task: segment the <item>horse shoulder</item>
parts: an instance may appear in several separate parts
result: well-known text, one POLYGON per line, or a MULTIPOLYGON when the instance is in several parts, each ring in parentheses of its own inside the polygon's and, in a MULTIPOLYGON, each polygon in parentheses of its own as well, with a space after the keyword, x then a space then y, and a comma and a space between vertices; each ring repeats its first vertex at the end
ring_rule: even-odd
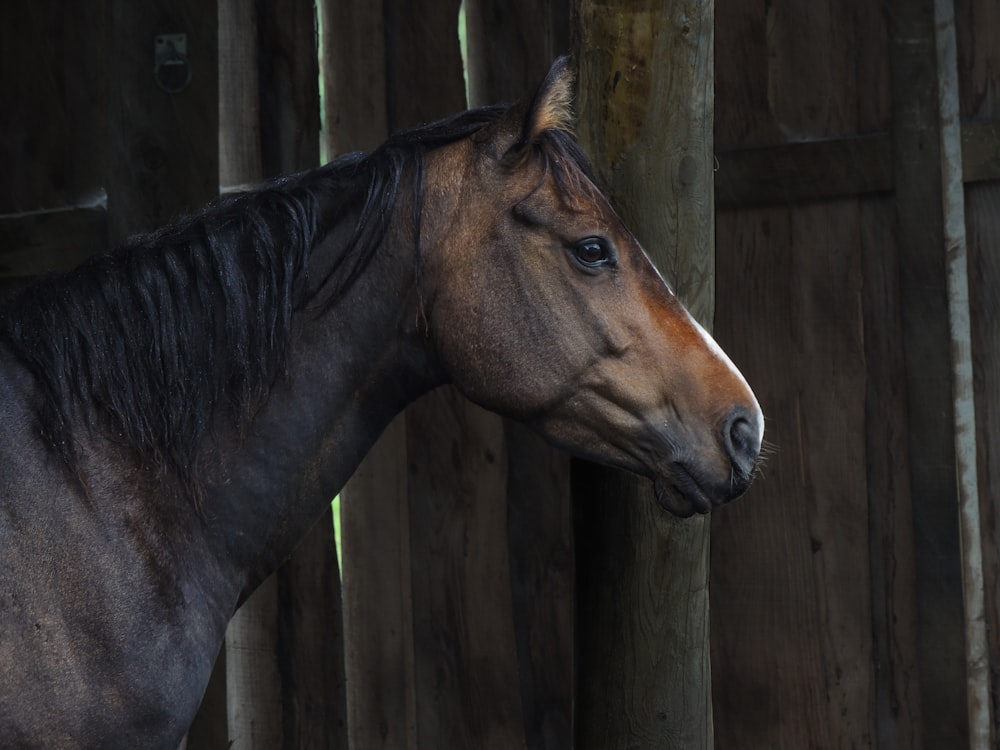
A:
MULTIPOLYGON (((51 453, 38 434, 31 379, 0 356, 0 747, 63 747, 116 745, 131 737, 137 746, 175 746, 196 710, 216 656, 230 611, 218 593, 224 573, 213 566, 211 555, 193 548, 185 558, 179 542, 161 537, 166 510, 150 512, 147 498, 94 469, 90 494, 70 480, 61 459, 51 453)), ((192 522, 176 533, 190 538, 199 524, 192 522)))

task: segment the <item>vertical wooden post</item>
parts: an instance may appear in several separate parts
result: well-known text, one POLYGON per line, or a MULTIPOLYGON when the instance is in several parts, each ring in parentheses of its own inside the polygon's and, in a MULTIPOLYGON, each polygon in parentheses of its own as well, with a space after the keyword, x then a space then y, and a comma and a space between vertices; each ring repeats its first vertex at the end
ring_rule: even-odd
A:
POLYGON ((111 244, 116 244, 132 232, 158 227, 185 210, 193 210, 217 195, 218 186, 218 104, 216 3, 197 0, 173 0, 151 7, 120 0, 109 0, 108 29, 113 36, 108 45, 110 146, 107 186, 111 244), (174 94, 160 89, 154 76, 154 45, 159 34, 185 33, 191 70, 191 84, 174 94))
POLYGON ((942 251, 945 256, 952 376, 956 490, 960 547, 965 630, 966 693, 970 750, 986 750, 991 746, 990 671, 985 615, 984 582, 977 458, 968 265, 959 104, 959 87, 954 0, 935 0, 934 10, 937 69, 938 117, 941 148, 943 239, 942 251))
POLYGON ((28 282, 35 274, 68 271, 89 256, 107 248, 107 218, 102 194, 107 183, 108 101, 106 1, 88 6, 67 6, 57 0, 15 0, 5 3, 0 24, 0 88, 3 92, 3 114, 0 118, 0 164, 5 165, 0 178, 0 296, 28 282))
MULTIPOLYGON (((920 747, 913 610, 906 421, 899 335, 898 275, 891 195, 808 199, 801 202, 781 198, 766 206, 731 203, 717 214, 716 333, 755 389, 766 414, 770 440, 776 448, 763 467, 765 473, 744 500, 712 516, 711 582, 714 733, 719 747, 788 748, 866 745, 876 737, 888 747, 920 747)), ((716 6, 716 150, 876 132, 890 127, 884 8, 834 2, 761 4, 739 0, 716 6)), ((852 147, 848 160, 867 174, 874 163, 852 147)))
POLYGON ((0 26, 0 83, 3 91, 4 113, 0 120, 0 164, 5 165, 0 180, 0 215, 60 207, 86 202, 106 183, 108 137, 108 55, 107 2, 70 6, 56 0, 15 0, 4 4, 0 26))
MULTIPOLYGON (((227 636, 227 666, 231 741, 241 747, 288 748, 326 747, 346 744, 346 716, 339 572, 333 538, 332 514, 327 510, 298 547, 291 560, 261 586, 235 615, 227 636)), ((224 0, 219 23, 225 35, 221 149, 225 156, 220 177, 230 185, 242 185, 319 165, 319 96, 314 4, 307 1, 283 4, 280 11, 267 2, 250 5, 224 0)))
POLYGON ((469 83, 469 106, 476 106, 515 101, 526 94, 542 80, 555 57, 569 51, 560 47, 560 40, 564 40, 568 29, 556 28, 565 18, 556 8, 566 3, 549 0, 523 0, 505 3, 498 0, 465 0, 468 48, 467 75, 469 83))
MULTIPOLYGON (((995 292, 1000 286, 1000 253, 995 252, 1000 243, 1000 181, 965 184, 964 198, 968 239, 970 299, 972 317, 977 443, 979 459, 985 611, 990 664, 1000 663, 1000 492, 996 490, 1000 469, 1000 405, 996 385, 1000 380, 1000 296, 995 292)), ((965 124, 1000 121, 1000 100, 988 94, 995 87, 997 67, 1000 62, 1000 47, 990 41, 996 34, 997 5, 981 0, 955 0, 957 26, 961 121, 965 124)), ((994 671, 991 696, 993 748, 1000 742, 1000 686, 994 671)))
MULTIPOLYGON (((415 691, 414 687, 409 505, 406 483, 406 417, 403 413, 388 426, 341 493, 345 658, 349 746, 374 750, 416 750, 415 691)), ((328 158, 356 150, 371 151, 388 136, 386 105, 386 55, 382 4, 323 0, 319 10, 323 15, 325 138, 328 158)))
MULTIPOLYGON (((708 591, 709 523, 702 516, 682 521, 669 516, 655 504, 648 482, 601 468, 579 464, 574 472, 574 494, 578 516, 577 543, 578 574, 576 739, 583 748, 709 748, 713 744, 709 650, 708 591)), ((580 0, 575 21, 577 59, 580 64, 580 137, 619 210, 694 315, 710 328, 714 310, 713 95, 713 2, 596 2, 580 0)))
MULTIPOLYGON (((510 618, 496 615, 511 610, 505 533, 506 467, 502 421, 465 400, 454 388, 443 388, 414 403, 406 413, 411 538, 417 741, 421 747, 507 748, 524 746, 517 690, 516 646, 510 618)), ((446 0, 421 6, 394 0, 385 1, 388 122, 392 130, 463 110, 466 102, 458 35, 458 0, 446 0)))
MULTIPOLYGON (((272 576, 235 613, 227 630, 225 648, 225 679, 229 742, 235 746, 250 748, 281 747, 281 689, 276 645, 278 595, 276 578, 272 576)), ((239 0, 220 0, 218 13, 219 33, 220 126, 218 136, 220 157, 219 182, 223 190, 257 183, 262 180, 258 70, 257 16, 253 5, 239 0)))
MULTIPOLYGON (((551 447, 524 425, 505 419, 504 436, 507 452, 507 525, 513 620, 517 649, 521 706, 528 749, 572 747, 573 681, 573 551, 569 456, 551 447)), ((471 106, 513 101, 525 96, 542 80, 556 55, 564 52, 569 28, 564 0, 466 0, 469 94, 471 106)))
POLYGON ((894 0, 889 5, 890 64, 893 108, 893 157, 900 257, 900 288, 908 413, 908 428, 915 548, 918 629, 917 647, 922 675, 920 690, 924 747, 960 747, 968 743, 963 634, 964 630, 955 467, 949 322, 944 246, 940 129, 933 4, 894 0))
POLYGON ((416 696, 414 670, 409 507, 407 484, 406 414, 397 416, 373 447, 343 491, 341 504, 344 594, 349 746, 377 750, 414 750, 416 746, 416 696))

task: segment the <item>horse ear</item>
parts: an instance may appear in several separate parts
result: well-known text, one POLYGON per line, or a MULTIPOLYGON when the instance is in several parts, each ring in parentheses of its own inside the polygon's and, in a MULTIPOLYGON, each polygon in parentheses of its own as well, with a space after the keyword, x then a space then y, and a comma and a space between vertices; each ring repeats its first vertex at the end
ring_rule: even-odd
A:
POLYGON ((511 107, 499 120, 476 135, 473 140, 494 160, 511 160, 522 156, 531 145, 535 144, 545 131, 558 130, 571 131, 575 123, 571 107, 574 78, 568 57, 561 57, 555 61, 546 77, 530 100, 523 100, 511 107))
POLYGON ((523 124, 521 146, 535 143, 543 132, 550 130, 572 131, 575 123, 572 108, 574 77, 570 64, 570 59, 564 56, 557 59, 553 64, 530 104, 523 124))

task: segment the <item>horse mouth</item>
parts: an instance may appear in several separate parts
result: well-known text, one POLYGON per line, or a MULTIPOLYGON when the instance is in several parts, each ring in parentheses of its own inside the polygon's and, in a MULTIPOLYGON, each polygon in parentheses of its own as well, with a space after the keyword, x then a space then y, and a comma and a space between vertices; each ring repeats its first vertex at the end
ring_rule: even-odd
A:
POLYGON ((729 498, 713 500, 702 488, 694 474, 681 464, 673 464, 670 475, 660 474, 654 480, 654 494, 659 505, 672 514, 681 518, 686 518, 696 514, 707 514, 716 506, 724 504, 729 498))

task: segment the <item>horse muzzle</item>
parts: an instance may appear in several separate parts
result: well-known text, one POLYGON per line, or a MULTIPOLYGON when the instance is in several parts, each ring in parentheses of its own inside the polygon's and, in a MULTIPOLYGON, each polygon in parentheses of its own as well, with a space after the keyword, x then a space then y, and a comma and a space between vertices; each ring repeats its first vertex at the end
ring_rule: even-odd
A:
POLYGON ((654 476, 654 491, 657 502, 666 510, 680 517, 688 517, 697 513, 704 514, 741 496, 750 486, 758 465, 763 436, 763 417, 759 411, 737 406, 725 419, 717 437, 716 445, 710 449, 686 451, 684 455, 675 457, 654 476))

